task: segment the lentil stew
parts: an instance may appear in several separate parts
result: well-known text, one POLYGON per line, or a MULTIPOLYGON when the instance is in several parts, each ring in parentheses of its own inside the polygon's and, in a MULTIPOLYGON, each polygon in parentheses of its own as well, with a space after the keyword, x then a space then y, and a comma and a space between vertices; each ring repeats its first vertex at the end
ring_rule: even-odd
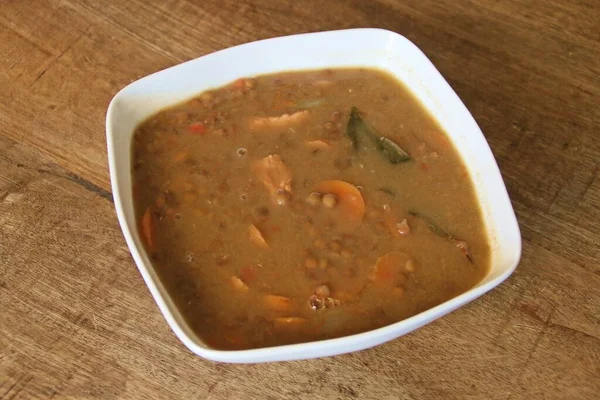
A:
POLYGON ((483 279, 489 267, 490 247, 470 176, 451 142, 433 118, 403 85, 383 71, 358 68, 284 73, 241 79, 153 115, 136 129, 133 141, 133 195, 141 238, 157 272, 191 327, 208 345, 220 349, 247 349, 333 338, 370 330, 405 319, 465 292, 483 279))

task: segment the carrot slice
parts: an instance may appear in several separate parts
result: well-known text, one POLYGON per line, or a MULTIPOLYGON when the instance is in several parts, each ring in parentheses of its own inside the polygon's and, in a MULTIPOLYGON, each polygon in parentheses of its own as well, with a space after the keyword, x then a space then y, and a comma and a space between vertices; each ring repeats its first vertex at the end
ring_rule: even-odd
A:
POLYGON ((248 228, 250 239, 253 243, 262 248, 269 248, 269 246, 261 232, 254 224, 250 224, 248 228))
POLYGON ((405 253, 398 251, 393 251, 380 257, 377 261, 372 270, 369 279, 375 283, 390 285, 395 286, 402 280, 404 279, 403 272, 406 269, 406 265, 412 262, 411 258, 405 253))
POLYGON ((140 229, 142 238, 148 250, 153 251, 155 246, 154 229, 154 221, 151 214, 151 207, 148 207, 142 217, 140 221, 140 229))
POLYGON ((346 228, 351 230, 355 228, 361 223, 365 213, 365 203, 361 193, 356 186, 344 181, 339 180, 323 181, 315 187, 315 191, 324 194, 332 194, 336 197, 337 203, 336 207, 331 210, 331 212, 338 212, 340 221, 344 224, 346 228))

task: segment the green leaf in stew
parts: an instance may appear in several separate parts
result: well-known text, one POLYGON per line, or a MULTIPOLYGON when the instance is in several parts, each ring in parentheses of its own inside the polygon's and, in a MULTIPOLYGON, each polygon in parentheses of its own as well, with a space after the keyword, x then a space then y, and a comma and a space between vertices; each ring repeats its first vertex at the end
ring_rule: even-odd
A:
POLYGON ((378 148, 387 159, 392 163, 399 163, 407 161, 411 159, 409 155, 395 143, 391 140, 381 136, 378 140, 378 148))
POLYGON ((368 131, 365 131, 364 123, 358 112, 357 108, 353 107, 350 114, 346 130, 346 133, 355 148, 358 149, 359 145, 359 133, 363 136, 368 134, 368 131))
POLYGON ((472 256, 470 252, 468 243, 455 237, 445 229, 441 227, 435 222, 432 219, 414 211, 409 211, 409 214, 426 222, 430 230, 435 234, 448 240, 456 246, 465 256, 469 262, 473 263, 472 256))
POLYGON ((414 211, 409 211, 409 214, 424 221, 428 226, 431 231, 435 234, 442 237, 447 238, 452 237, 452 235, 446 230, 442 228, 435 222, 430 218, 425 216, 418 212, 414 211))
POLYGON ((353 145, 355 149, 359 149, 360 143, 364 138, 366 138, 373 142, 384 157, 390 162, 395 164, 411 160, 409 154, 402 149, 394 142, 388 138, 379 135, 375 129, 362 119, 358 110, 356 107, 352 107, 347 126, 346 133, 353 145))
POLYGON ((382 187, 378 189, 379 191, 384 193, 392 197, 393 199, 396 195, 396 191, 394 188, 388 187, 382 187))

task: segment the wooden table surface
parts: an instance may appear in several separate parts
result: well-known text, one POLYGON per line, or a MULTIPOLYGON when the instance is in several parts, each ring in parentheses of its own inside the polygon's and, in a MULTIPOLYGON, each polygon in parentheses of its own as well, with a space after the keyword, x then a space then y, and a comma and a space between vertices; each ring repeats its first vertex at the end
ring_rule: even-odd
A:
POLYGON ((600 394, 600 5, 599 0, 434 0, 220 1, 0 0, 0 399, 58 398, 365 399, 590 399, 600 394), (119 88, 144 75, 223 48, 258 39, 296 33, 353 27, 382 27, 401 33, 417 44, 444 75, 477 119, 498 161, 519 220, 524 242, 522 260, 515 274, 494 291, 450 315, 400 339, 366 351, 318 360, 252 365, 228 365, 209 362, 191 354, 175 337, 159 312, 129 254, 116 219, 108 176, 104 121, 107 105, 119 88))

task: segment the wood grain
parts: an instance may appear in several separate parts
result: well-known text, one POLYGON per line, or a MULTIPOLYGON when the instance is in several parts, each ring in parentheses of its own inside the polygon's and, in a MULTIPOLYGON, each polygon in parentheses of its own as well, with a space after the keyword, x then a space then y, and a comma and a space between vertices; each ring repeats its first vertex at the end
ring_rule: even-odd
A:
POLYGON ((596 0, 419 1, 409 0, 250 1, 182 0, 156 1, 64 0, 34 1, 0 0, 0 399, 58 398, 367 399, 594 399, 600 392, 600 113, 600 6, 596 0), (109 101, 120 88, 144 75, 216 50, 252 40, 294 33, 367 26, 393 29, 415 42, 432 60, 476 117, 497 159, 517 213, 524 241, 522 262, 514 275, 503 285, 464 308, 401 339, 361 352, 327 359, 248 366, 216 364, 193 356, 179 343, 162 318, 131 259, 116 220, 110 192, 104 134, 104 116, 109 101))

